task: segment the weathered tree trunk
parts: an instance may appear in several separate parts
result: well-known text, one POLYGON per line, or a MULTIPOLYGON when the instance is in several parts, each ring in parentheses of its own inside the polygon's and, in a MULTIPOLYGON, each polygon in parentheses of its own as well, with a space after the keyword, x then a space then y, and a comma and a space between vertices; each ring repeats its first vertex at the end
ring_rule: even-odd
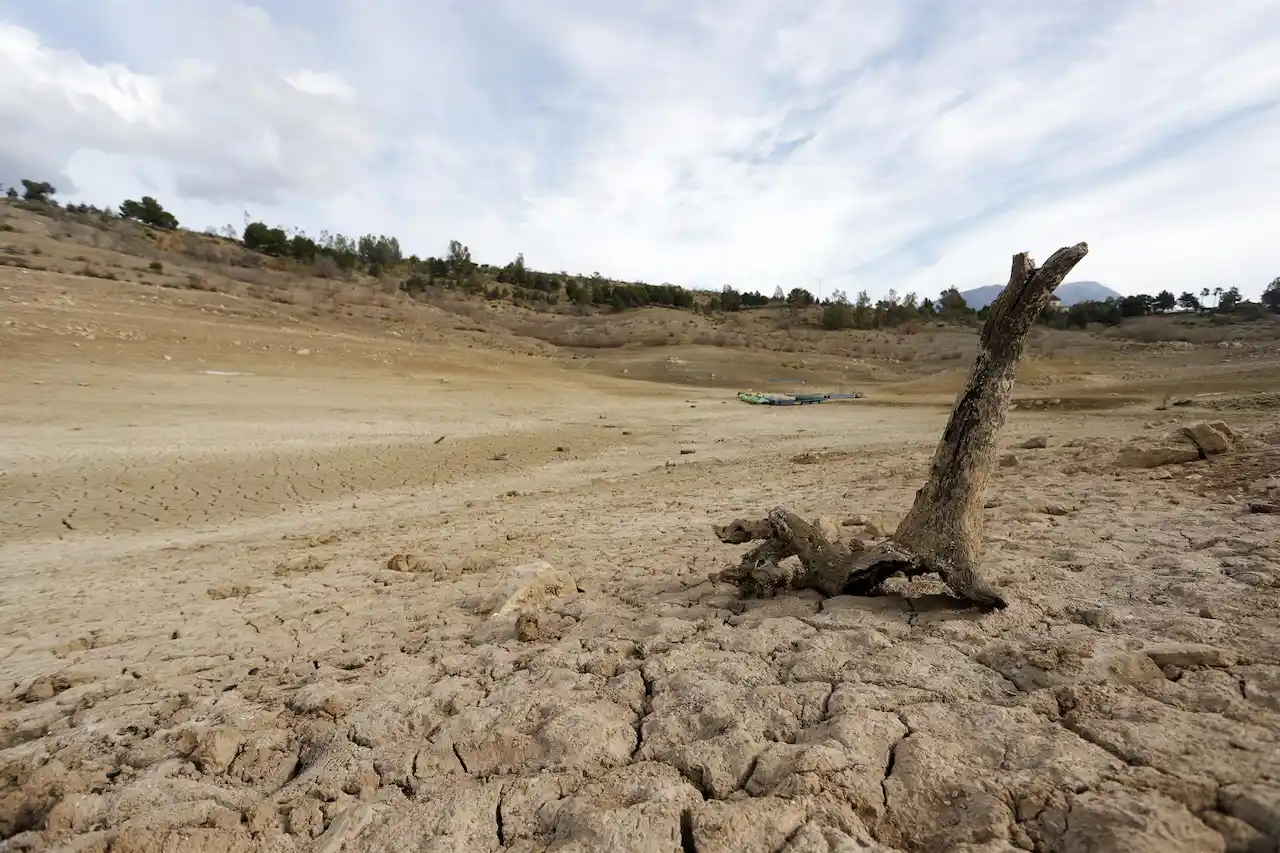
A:
POLYGON ((960 598, 985 610, 1006 607, 1005 597, 982 576, 977 560, 982 542, 983 494, 991 472, 998 434, 1004 424, 1024 341, 1036 317, 1047 306, 1053 291, 1088 252, 1085 242, 1056 251, 1038 270, 1027 253, 1014 255, 1009 283, 993 303, 980 335, 980 347, 966 385, 956 401, 932 460, 929 478, 917 492, 914 504, 895 532, 883 542, 868 549, 842 543, 784 508, 774 508, 764 520, 738 520, 714 529, 722 542, 734 544, 764 540, 738 564, 718 575, 716 579, 736 584, 746 596, 769 596, 782 589, 813 588, 828 596, 871 593, 886 579, 896 574, 915 575, 936 572, 960 598), (779 564, 790 555, 799 557, 800 569, 790 569, 779 564))

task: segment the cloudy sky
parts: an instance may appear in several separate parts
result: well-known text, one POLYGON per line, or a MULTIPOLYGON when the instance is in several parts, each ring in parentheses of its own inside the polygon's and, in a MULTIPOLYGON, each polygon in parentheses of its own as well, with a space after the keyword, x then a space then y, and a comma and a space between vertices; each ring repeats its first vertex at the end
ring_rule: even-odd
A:
POLYGON ((307 230, 395 234, 409 253, 441 254, 452 237, 469 244, 477 260, 501 264, 523 251, 530 266, 692 286, 773 290, 775 285, 928 293, 1004 281, 1011 253, 1024 249, 1041 260, 1058 247, 1085 239, 1092 250, 1075 274, 1129 292, 1238 286, 1252 296, 1280 272, 1280 4, 1271 0, 853 0, 800 3, 783 0, 453 0, 264 0, 256 5, 209 0, 0 0, 0 184, 31 176, 56 183, 64 200, 113 204, 152 193, 195 230, 258 218, 307 230))

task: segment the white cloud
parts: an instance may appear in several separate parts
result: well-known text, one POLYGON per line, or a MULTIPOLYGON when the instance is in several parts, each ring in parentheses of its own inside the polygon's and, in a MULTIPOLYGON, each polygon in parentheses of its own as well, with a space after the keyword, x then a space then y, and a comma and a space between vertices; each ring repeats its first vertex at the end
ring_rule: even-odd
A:
MULTIPOLYGON (((6 180, 35 176, 59 180, 78 153, 93 152, 109 155, 141 184, 163 186, 185 197, 235 205, 268 204, 293 196, 299 204, 310 194, 328 194, 333 182, 354 177, 377 148, 372 129, 364 125, 351 88, 335 75, 304 70, 288 74, 269 67, 186 57, 158 73, 138 73, 122 62, 92 63, 70 48, 52 47, 28 30, 0 21, 0 121, 19 132, 0 134, 0 167, 6 167, 6 180)), ((280 37, 259 15, 237 13, 258 27, 257 46, 269 52, 280 37)), ((86 174, 69 176, 88 193, 101 178, 86 174)))
POLYGON ((323 97, 330 97, 349 102, 356 100, 356 92, 352 87, 339 77, 332 74, 302 69, 293 74, 285 74, 283 79, 301 93, 323 97))
POLYGON ((980 7, 909 0, 796 6, 777 0, 660 0, 616 9, 579 0, 526 4, 505 0, 471 6, 372 0, 358 7, 324 3, 304 18, 265 8, 193 0, 182 9, 145 0, 104 0, 79 37, 57 16, 16 15, 0 0, 0 121, 19 132, 0 136, 0 180, 71 173, 86 195, 153 191, 194 227, 238 220, 243 207, 275 223, 398 235, 409 250, 428 255, 461 238, 480 259, 501 263, 522 250, 531 265, 717 288, 724 283, 771 292, 775 284, 926 292, 1002 281, 1012 252, 1029 249, 1037 258, 1083 238, 1093 249, 1077 273, 1128 291, 1238 285, 1252 295, 1280 271, 1280 198, 1267 181, 1280 163, 1280 46, 1280 6, 1248 0, 1113 0, 1054 5, 995 0, 980 7))

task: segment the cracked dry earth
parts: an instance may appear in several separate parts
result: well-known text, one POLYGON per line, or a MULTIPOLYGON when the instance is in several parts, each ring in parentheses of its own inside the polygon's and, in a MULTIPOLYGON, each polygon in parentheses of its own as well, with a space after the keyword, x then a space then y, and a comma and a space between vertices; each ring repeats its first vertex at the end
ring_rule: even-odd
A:
MULTIPOLYGON (((807 593, 751 603, 706 579, 747 549, 718 544, 710 525, 786 503, 805 515, 864 513, 889 526, 909 505, 947 411, 855 404, 763 411, 681 391, 568 386, 541 397, 493 381, 436 398, 410 392, 408 380, 240 377, 194 379, 170 374, 95 377, 89 389, 47 376, 44 402, 6 415, 0 558, 0 850, 135 853, 167 851, 625 851, 811 853, 822 851, 1120 851, 1172 853, 1276 850, 1280 832, 1280 553, 1275 516, 1244 513, 1239 496, 1212 491, 1218 459, 1181 466, 1178 477, 1110 465, 1122 440, 1183 422, 1175 412, 1012 413, 1005 444, 1044 434, 1049 444, 996 471, 989 492, 985 566, 1013 603, 991 616, 953 610, 936 579, 899 582, 883 597, 822 599, 807 593), (559 582, 534 599, 522 627, 490 614, 508 592, 513 568, 545 559, 559 582), (114 381, 116 404, 84 396, 114 381)), ((1237 430, 1263 430, 1266 412, 1232 416, 1237 430)))

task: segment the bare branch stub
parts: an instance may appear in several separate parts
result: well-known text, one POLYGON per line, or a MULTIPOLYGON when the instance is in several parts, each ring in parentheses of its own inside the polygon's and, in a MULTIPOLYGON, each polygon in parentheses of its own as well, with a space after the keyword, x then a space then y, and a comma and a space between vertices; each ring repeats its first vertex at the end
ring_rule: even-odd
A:
POLYGON ((917 492, 913 505, 892 536, 865 551, 827 538, 816 525, 779 506, 761 520, 738 520, 714 529, 724 543, 761 542, 738 565, 718 574, 715 579, 736 584, 745 596, 766 597, 787 589, 812 588, 828 596, 872 593, 884 580, 898 574, 912 576, 935 571, 960 598, 986 610, 1006 607, 1005 597, 985 579, 977 563, 982 540, 983 496, 993 465, 997 439, 1005 422, 1016 373, 1028 332, 1059 284, 1089 251, 1085 242, 1057 250, 1039 269, 1025 252, 1014 255, 1008 284, 993 303, 980 335, 980 347, 963 390, 957 398, 932 459, 928 479, 917 492), (799 568, 791 569, 780 564, 791 555, 799 559, 799 568))

